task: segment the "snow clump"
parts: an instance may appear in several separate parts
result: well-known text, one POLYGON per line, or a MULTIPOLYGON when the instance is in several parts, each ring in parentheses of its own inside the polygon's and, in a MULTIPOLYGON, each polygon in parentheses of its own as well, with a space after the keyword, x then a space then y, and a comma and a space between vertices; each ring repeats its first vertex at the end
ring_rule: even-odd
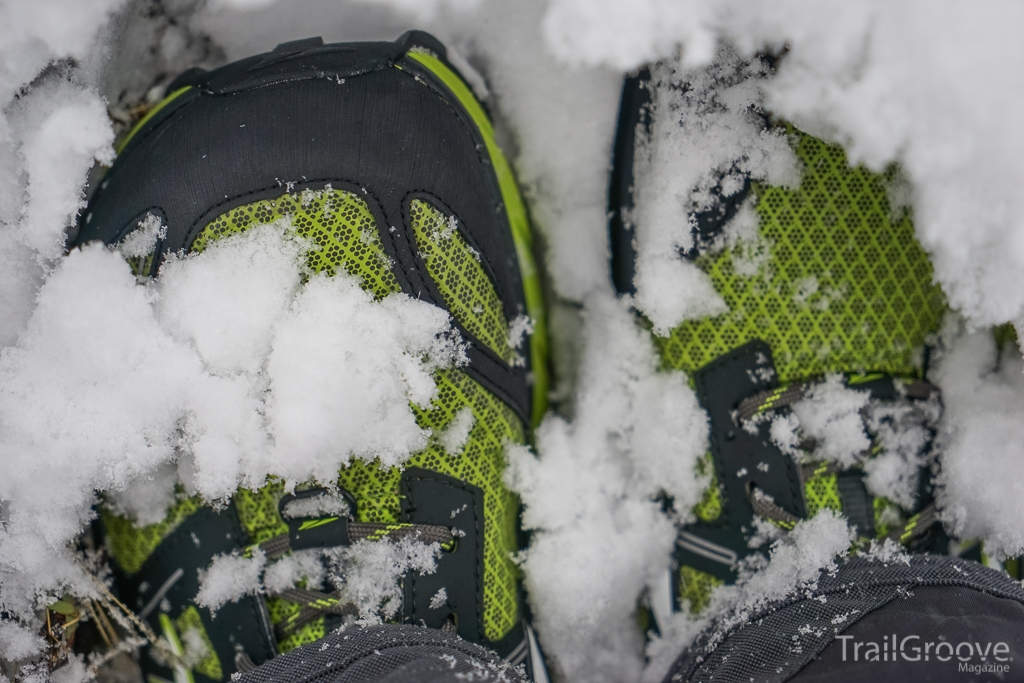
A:
POLYGON ((140 285, 120 253, 92 244, 64 258, 39 291, 36 308, 17 344, 0 351, 0 490, 5 523, 0 532, 0 602, 17 614, 32 615, 37 595, 69 585, 87 595, 90 590, 67 545, 90 519, 97 492, 112 491, 114 501, 141 520, 160 519, 178 486, 209 501, 227 499, 239 486, 260 487, 270 475, 282 478, 288 487, 312 479, 332 484, 339 468, 355 457, 394 466, 427 445, 430 434, 417 426, 410 402, 426 407, 434 396, 433 371, 464 362, 464 350, 443 310, 398 293, 375 303, 350 275, 313 275, 301 285, 302 252, 280 225, 252 230, 211 245, 206 253, 169 260, 166 275, 140 285))
POLYGON ((637 680, 643 668, 642 636, 632 623, 639 594, 662 578, 675 542, 676 527, 654 498, 663 493, 673 498, 677 516, 687 518, 708 480, 694 475, 697 461, 706 452, 708 422, 682 372, 660 372, 649 336, 637 327, 626 305, 608 295, 588 299, 584 315, 584 345, 574 421, 549 414, 536 433, 538 457, 522 446, 509 449, 508 482, 524 499, 523 525, 534 530, 533 541, 522 557, 536 627, 566 680, 637 680))
MULTIPOLYGON (((794 186, 799 182, 800 168, 785 136, 778 131, 766 131, 758 81, 768 76, 768 67, 758 59, 746 64, 730 51, 724 50, 717 61, 708 68, 680 74, 671 63, 659 63, 651 69, 652 111, 653 124, 650 136, 639 143, 635 174, 635 208, 624 222, 631 223, 635 232, 636 264, 634 305, 652 321, 655 333, 664 337, 683 320, 726 313, 726 304, 715 291, 708 276, 680 253, 695 247, 693 235, 694 215, 715 205, 714 187, 718 186, 723 199, 742 191, 748 177, 775 185, 794 186)), ((742 224, 751 224, 749 213, 740 219, 742 224)))

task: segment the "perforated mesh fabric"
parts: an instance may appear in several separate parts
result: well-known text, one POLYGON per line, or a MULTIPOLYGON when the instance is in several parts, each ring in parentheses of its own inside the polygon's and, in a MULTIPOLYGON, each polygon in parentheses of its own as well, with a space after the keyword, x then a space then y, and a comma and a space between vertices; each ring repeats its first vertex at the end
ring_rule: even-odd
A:
POLYGON ((421 199, 413 199, 409 205, 410 218, 420 255, 452 314, 468 331, 509 364, 513 361, 514 353, 508 342, 509 326, 500 298, 480 261, 480 254, 471 248, 459 231, 454 217, 446 216, 442 211, 421 199))
POLYGON ((816 473, 804 483, 807 517, 812 517, 821 509, 828 508, 842 513, 842 505, 839 493, 837 474, 829 473, 816 473))
POLYGON ((723 508, 722 492, 718 478, 714 471, 712 455, 709 451, 698 463, 697 474, 702 475, 711 474, 711 481, 703 493, 701 501, 693 508, 694 513, 701 521, 708 522, 716 520, 721 515, 723 508))
POLYGON ((842 149, 791 129, 796 153, 804 168, 802 183, 795 189, 754 184, 761 235, 769 245, 769 258, 758 274, 748 278, 736 271, 733 249, 700 256, 696 262, 709 276, 730 310, 719 316, 683 322, 665 338, 655 337, 665 366, 692 372, 728 351, 758 337, 770 344, 780 381, 785 384, 834 372, 883 372, 899 376, 916 375, 915 350, 923 344, 926 335, 938 329, 946 305, 938 285, 932 282, 932 267, 916 239, 909 215, 905 211, 894 219, 885 188, 894 171, 881 175, 850 166, 842 149))
MULTIPOLYGON (((768 259, 752 277, 737 270, 735 261, 750 256, 742 247, 705 254, 696 259, 697 266, 707 273, 730 310, 719 316, 682 322, 668 337, 654 337, 664 367, 692 373, 728 351, 757 338, 769 343, 781 385, 816 378, 830 372, 864 373, 868 371, 903 376, 918 375, 914 353, 939 326, 946 306, 939 287, 932 282, 932 267, 916 239, 908 212, 893 213, 885 190, 894 170, 882 175, 849 166, 844 151, 790 127, 791 141, 804 169, 801 184, 796 190, 754 183, 760 237, 768 249, 768 259)), ((842 511, 836 475, 821 472, 804 482, 808 517, 825 508, 842 511)), ((693 593, 692 606, 705 605, 713 588, 692 566, 680 568, 680 586, 693 593)), ((711 521, 721 513, 721 494, 715 480, 694 510, 700 520, 711 521)), ((876 529, 881 537, 889 527, 878 523, 884 509, 876 499, 876 529)))
POLYGON ((160 543, 165 538, 182 522, 201 507, 198 498, 183 498, 173 505, 162 522, 138 528, 128 519, 115 514, 108 508, 101 506, 100 513, 107 536, 107 543, 113 556, 124 571, 130 574, 137 572, 160 543))
POLYGON ((332 275, 340 268, 361 279, 363 288, 380 298, 400 289, 383 248, 373 215, 365 201, 352 192, 329 188, 321 190, 308 190, 238 207, 214 219, 195 239, 190 249, 200 253, 210 241, 236 234, 256 225, 271 223, 287 217, 296 233, 312 241, 317 247, 308 253, 308 265, 313 272, 325 272, 332 275))
POLYGON ((181 639, 186 642, 191 641, 187 634, 190 630, 195 632, 205 647, 205 653, 193 667, 193 670, 214 680, 221 680, 223 676, 223 669, 201 619, 198 610, 193 606, 188 606, 175 621, 175 628, 181 639))
POLYGON ((288 527, 278 512, 278 504, 284 493, 284 486, 279 480, 274 480, 259 490, 239 489, 234 496, 234 504, 241 524, 253 544, 261 543, 274 537, 288 532, 288 527))
MULTIPOLYGON (((497 641, 518 623, 517 569, 509 556, 518 549, 516 533, 518 499, 503 486, 504 441, 525 442, 523 425, 509 407, 461 371, 450 369, 435 374, 438 393, 428 410, 413 406, 418 425, 439 434, 447 428, 461 409, 469 406, 476 420, 461 454, 451 455, 436 441, 406 462, 408 466, 420 467, 455 477, 481 488, 484 493, 485 532, 484 545, 484 636, 497 641)), ((325 188, 261 201, 233 209, 213 220, 196 238, 192 250, 201 251, 213 240, 235 234, 253 226, 287 218, 293 230, 318 245, 307 257, 310 269, 333 274, 341 269, 361 279, 363 287, 379 298, 401 290, 387 260, 369 206, 353 192, 325 188)), ((397 522, 400 512, 398 491, 401 472, 398 468, 382 469, 379 464, 356 461, 339 473, 339 485, 355 495, 361 521, 397 522)), ((163 523, 141 529, 105 510, 103 514, 114 556, 129 573, 137 571, 163 538, 200 505, 193 499, 180 503, 163 523)), ((275 481, 257 491, 240 489, 233 498, 239 520, 253 543, 261 542, 288 530, 276 509, 284 487, 275 481)), ((453 239, 439 253, 435 277, 441 280, 457 256, 461 268, 472 270, 465 257, 479 266, 464 243, 460 248, 453 239)), ((493 322, 493 310, 502 311, 500 302, 488 301, 481 311, 475 302, 461 308, 466 328, 486 330, 493 322), (491 315, 486 324, 473 322, 482 314, 491 315)), ((324 636, 324 621, 321 617, 278 643, 282 653, 324 636)), ((266 599, 273 625, 299 611, 300 606, 279 598, 266 599)), ((503 333, 496 339, 507 340, 507 321, 503 333)), ((458 301, 477 301, 471 297, 458 301)))
POLYGON ((680 568, 679 577, 679 595, 682 607, 682 601, 688 602, 690 612, 695 615, 703 611, 709 602, 714 589, 723 584, 722 580, 712 575, 689 566, 685 565, 680 568))
MULTIPOLYGON (((451 455, 437 442, 410 459, 406 465, 440 472, 480 487, 484 493, 485 536, 484 549, 484 634, 488 639, 496 640, 505 635, 519 620, 516 593, 517 570, 509 555, 517 550, 516 533, 517 498, 501 483, 504 467, 503 442, 524 443, 525 437, 522 426, 510 408, 461 371, 450 369, 435 373, 438 394, 427 411, 413 406, 419 426, 439 433, 449 426, 463 406, 471 408, 475 419, 469 438, 461 454, 451 455)), ((339 484, 357 498, 360 520, 368 522, 397 522, 400 511, 398 493, 400 470, 382 469, 375 464, 356 462, 339 473, 339 484)))

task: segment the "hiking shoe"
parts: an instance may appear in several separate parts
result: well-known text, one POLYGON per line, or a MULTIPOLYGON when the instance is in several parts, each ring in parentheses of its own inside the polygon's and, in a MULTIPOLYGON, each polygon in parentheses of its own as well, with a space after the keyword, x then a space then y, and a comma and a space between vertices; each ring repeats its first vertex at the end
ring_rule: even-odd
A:
POLYGON ((297 41, 209 72, 193 69, 169 85, 167 94, 120 143, 117 157, 83 212, 75 245, 97 240, 116 246, 157 217, 163 227, 152 251, 130 260, 138 277, 155 277, 166 254, 201 251, 217 240, 286 217, 292 231, 314 245, 307 258, 309 271, 354 275, 377 300, 398 291, 445 309, 467 345, 468 365, 436 371, 437 396, 426 410, 412 405, 419 427, 441 433, 468 409, 474 418, 465 442, 454 455, 435 442, 397 469, 357 460, 339 472, 336 492, 308 486, 286 495, 282 483, 273 481, 259 491, 239 490, 227 508, 216 510, 182 494, 161 523, 140 527, 107 507, 100 512, 120 598, 179 654, 185 633, 205 643, 205 653, 187 669, 158 655, 142 657, 143 671, 157 678, 220 681, 317 638, 352 619, 355 611, 326 586, 303 585, 269 596, 245 596, 212 612, 196 603, 200 574, 218 554, 263 552, 270 562, 300 549, 341 547, 358 541, 408 538, 441 546, 435 573, 409 573, 404 580, 404 602, 396 620, 445 630, 487 647, 542 680, 542 664, 522 606, 519 572, 510 556, 519 549, 518 500, 502 483, 505 441, 524 444, 545 409, 547 385, 544 317, 527 216, 509 164, 497 146, 488 116, 435 38, 413 30, 394 42, 324 44, 319 38, 297 41), (333 496, 340 504, 325 512, 320 500, 333 496), (516 346, 517 329, 528 336, 516 346))
POLYGON ((843 150, 765 114, 750 104, 750 94, 773 67, 768 58, 745 62, 726 56, 705 71, 681 77, 669 64, 655 64, 626 79, 622 94, 610 196, 613 281, 619 293, 633 296, 640 313, 653 297, 643 271, 646 225, 633 223, 656 214, 642 204, 665 197, 682 202, 690 233, 672 256, 695 270, 720 301, 714 311, 665 325, 647 315, 664 369, 685 371, 709 417, 710 441, 701 472, 712 481, 676 540, 674 567, 659 610, 703 610, 715 586, 734 581, 745 557, 766 551, 772 536, 764 526, 784 530, 828 507, 844 515, 862 541, 890 538, 914 551, 947 553, 950 540, 938 522, 931 488, 930 447, 940 410, 938 390, 927 381, 929 337, 938 331, 947 308, 927 256, 916 239, 909 211, 892 203, 899 173, 895 167, 881 174, 850 165, 843 150), (743 134, 748 142, 731 157, 708 162, 710 174, 675 196, 663 185, 666 153, 693 165, 681 150, 711 158, 743 134), (799 167, 788 183, 764 181, 766 175, 787 176, 785 165, 794 161, 799 167), (655 188, 660 197, 644 196, 645 188, 655 188))

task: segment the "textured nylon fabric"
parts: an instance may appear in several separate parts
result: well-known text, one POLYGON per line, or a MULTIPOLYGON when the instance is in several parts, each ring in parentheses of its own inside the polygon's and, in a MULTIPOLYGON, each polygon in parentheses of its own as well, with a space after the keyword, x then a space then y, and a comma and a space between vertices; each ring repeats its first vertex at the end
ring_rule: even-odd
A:
MULTIPOLYGON (((857 558, 844 562, 834 574, 822 573, 816 585, 753 609, 739 617, 731 615, 716 621, 673 665, 664 683, 711 681, 722 683, 746 683, 753 681, 787 681, 833 642, 834 638, 871 613, 895 601, 909 598, 916 588, 928 586, 945 587, 954 595, 956 590, 969 589, 1024 605, 1024 587, 1003 573, 970 561, 944 556, 912 555, 890 563, 857 558)), ((1007 629, 1019 628, 1019 624, 1007 623, 1007 629)))
POLYGON ((385 625, 369 627, 353 626, 330 634, 323 640, 278 657, 239 677, 237 683, 452 683, 468 681, 483 683, 527 683, 522 672, 512 667, 488 650, 437 630, 411 626, 385 625))
POLYGON ((1024 678, 1024 667, 1013 663, 1024 651, 1024 605, 1017 600, 996 597, 967 587, 916 587, 908 598, 895 600, 863 618, 844 633, 845 641, 836 640, 791 680, 795 683, 826 683, 846 681, 871 681, 875 683, 935 682, 983 680, 1019 681, 1024 678), (985 674, 974 671, 960 671, 960 665, 965 660, 975 666, 1004 664, 1009 670, 985 674), (951 647, 960 646, 960 658, 944 649, 937 658, 932 647, 944 641, 951 647), (1003 642, 1009 653, 1001 653, 997 659, 992 649, 1003 642), (871 656, 869 643, 882 651, 871 656), (980 644, 981 655, 973 647, 980 644))
MULTIPOLYGON (((493 642, 502 638, 518 623, 518 571, 510 557, 518 548, 516 531, 517 499, 503 484, 504 442, 524 443, 526 436, 521 422, 509 407, 460 370, 450 369, 436 372, 437 395, 428 409, 412 406, 418 425, 440 435, 465 408, 473 413, 474 423, 462 452, 448 453, 436 440, 405 463, 458 478, 481 488, 484 493, 484 635, 493 642)), ((307 264, 313 272, 345 272, 360 279, 363 287, 379 299, 400 290, 382 246, 372 212, 364 200, 352 192, 327 188, 290 193, 235 208, 212 220, 195 240, 192 251, 202 251, 214 240, 238 234, 256 225, 278 222, 315 245, 307 254, 307 264)), ((339 473, 338 485, 355 496, 359 521, 391 523, 400 521, 399 481, 402 472, 398 468, 382 469, 379 464, 356 461, 339 473)), ((196 499, 181 500, 161 523, 140 528, 106 510, 103 514, 113 555, 128 573, 137 571, 157 546, 183 520, 201 506, 196 499)), ((279 482, 272 482, 258 491, 240 489, 233 498, 240 522, 254 544, 288 531, 278 512, 278 503, 285 490, 279 482)), ((320 617, 279 641, 278 652, 286 652, 325 636, 324 617, 320 617)), ((274 596, 265 600, 272 624, 276 625, 299 612, 302 605, 274 596)), ((463 324, 490 309, 462 302, 463 324)), ((482 284, 474 279, 472 286, 464 285, 453 290, 480 292, 482 284)))

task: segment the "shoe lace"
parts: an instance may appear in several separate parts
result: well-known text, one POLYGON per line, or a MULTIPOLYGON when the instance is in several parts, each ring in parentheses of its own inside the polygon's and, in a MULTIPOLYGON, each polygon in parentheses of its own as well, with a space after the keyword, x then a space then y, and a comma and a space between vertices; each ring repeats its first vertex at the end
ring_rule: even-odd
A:
MULTIPOLYGON (((760 392, 741 401, 737 407, 735 417, 736 423, 741 426, 751 423, 767 413, 789 407, 808 396, 818 382, 798 381, 760 392)), ((776 504, 772 496, 755 487, 750 487, 746 494, 755 514, 786 530, 792 529, 801 519, 776 504)), ((933 500, 902 524, 889 532, 885 538, 905 544, 926 533, 939 518, 939 511, 933 500)), ((911 399, 926 400, 939 392, 938 388, 929 382, 915 379, 901 383, 901 394, 911 399)), ((801 479, 805 482, 813 476, 833 474, 842 469, 834 463, 805 463, 801 468, 801 479)), ((814 441, 806 440, 799 444, 804 451, 814 450, 814 441)), ((867 380, 885 378, 883 374, 865 376, 867 380)))
MULTIPOLYGON (((456 537, 450 528, 438 525, 403 523, 356 522, 350 515, 311 517, 290 520, 288 531, 243 549, 243 555, 250 557, 258 549, 264 553, 268 561, 275 561, 297 550, 313 548, 327 548, 348 546, 360 541, 376 542, 386 539, 393 541, 408 539, 428 545, 437 543, 443 551, 449 552, 454 549, 456 537), (310 531, 317 533, 310 538, 310 531)), ((344 601, 341 591, 325 592, 299 587, 294 587, 270 593, 268 597, 276 597, 300 605, 301 609, 276 624, 274 628, 278 643, 323 615, 358 616, 358 609, 354 603, 344 601)), ((349 495, 345 495, 351 501, 355 500, 349 495)))

